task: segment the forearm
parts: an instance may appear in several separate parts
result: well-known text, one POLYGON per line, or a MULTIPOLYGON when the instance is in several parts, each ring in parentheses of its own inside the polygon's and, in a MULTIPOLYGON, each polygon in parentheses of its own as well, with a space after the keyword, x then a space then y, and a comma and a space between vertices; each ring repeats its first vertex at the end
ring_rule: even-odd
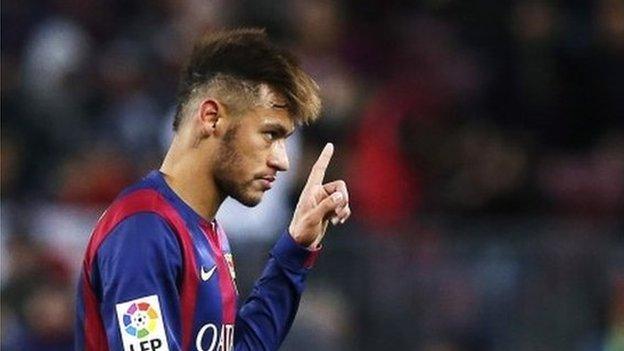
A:
POLYGON ((284 233, 271 251, 271 257, 268 262, 261 277, 254 287, 251 294, 239 311, 236 322, 235 345, 235 350, 276 350, 284 339, 291 326, 297 311, 307 275, 319 252, 308 250, 295 243, 288 233, 284 233))

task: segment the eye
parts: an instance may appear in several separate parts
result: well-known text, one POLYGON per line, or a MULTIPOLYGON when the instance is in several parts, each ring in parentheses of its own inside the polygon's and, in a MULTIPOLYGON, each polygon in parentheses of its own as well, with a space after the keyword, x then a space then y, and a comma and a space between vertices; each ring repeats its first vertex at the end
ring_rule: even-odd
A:
POLYGON ((274 131, 266 131, 262 133, 268 141, 273 141, 277 139, 278 137, 278 133, 274 131))

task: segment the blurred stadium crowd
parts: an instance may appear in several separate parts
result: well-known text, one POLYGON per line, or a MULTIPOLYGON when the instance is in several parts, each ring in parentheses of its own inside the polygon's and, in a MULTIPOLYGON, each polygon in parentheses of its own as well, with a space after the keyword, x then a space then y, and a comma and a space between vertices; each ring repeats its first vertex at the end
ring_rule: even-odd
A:
POLYGON ((353 222, 332 232, 284 350, 420 350, 431 351, 498 350, 624 350, 624 2, 620 0, 487 1, 429 0, 416 3, 392 0, 337 1, 113 0, 2 1, 1 163, 2 350, 72 350, 73 299, 76 275, 89 231, 100 213, 122 188, 158 166, 170 139, 177 75, 195 37, 208 29, 243 26, 265 26, 272 37, 298 54, 305 68, 320 82, 324 101, 323 119, 295 134, 290 145, 295 168, 266 198, 269 205, 248 211, 228 203, 218 215, 232 234, 243 296, 259 271, 270 243, 284 226, 310 164, 327 140, 338 146, 328 178, 343 178, 351 185, 353 222))

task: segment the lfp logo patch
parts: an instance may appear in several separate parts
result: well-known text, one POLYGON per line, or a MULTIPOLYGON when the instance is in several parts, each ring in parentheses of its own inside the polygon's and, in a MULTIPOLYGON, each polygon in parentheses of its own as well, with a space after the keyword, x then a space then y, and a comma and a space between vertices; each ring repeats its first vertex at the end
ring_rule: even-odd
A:
POLYGON ((159 301, 157 295, 151 295, 126 302, 117 304, 116 308, 120 331, 125 351, 169 351, 159 301))
POLYGON ((123 316, 123 321, 126 332, 131 335, 140 339, 148 336, 150 332, 155 332, 156 326, 159 316, 153 307, 152 308, 148 302, 141 302, 139 303, 133 303, 131 305, 123 316))

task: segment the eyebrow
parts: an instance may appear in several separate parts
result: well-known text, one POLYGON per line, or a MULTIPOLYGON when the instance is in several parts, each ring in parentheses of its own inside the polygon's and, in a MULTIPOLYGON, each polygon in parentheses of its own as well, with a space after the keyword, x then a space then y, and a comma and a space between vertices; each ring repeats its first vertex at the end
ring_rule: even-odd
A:
POLYGON ((270 122, 263 125, 263 128, 272 129, 279 134, 280 137, 288 138, 295 130, 294 128, 289 132, 282 124, 270 122))

